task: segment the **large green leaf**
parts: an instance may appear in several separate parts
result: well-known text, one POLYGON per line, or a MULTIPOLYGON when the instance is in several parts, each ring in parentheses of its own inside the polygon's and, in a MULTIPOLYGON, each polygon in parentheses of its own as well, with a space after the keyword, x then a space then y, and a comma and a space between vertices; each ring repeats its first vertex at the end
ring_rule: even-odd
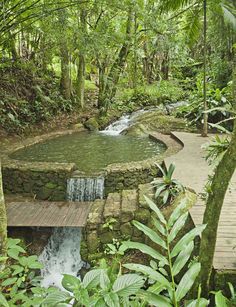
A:
POLYGON ((139 289, 143 286, 145 281, 144 277, 141 276, 137 274, 126 274, 118 277, 115 281, 112 288, 113 292, 122 297, 128 297, 137 293, 139 289))
POLYGON ((113 292, 109 293, 104 296, 104 300, 107 305, 107 306, 112 307, 120 307, 120 303, 118 294, 116 293, 111 293, 113 292))
POLYGON ((170 234, 168 238, 170 243, 174 240, 179 232, 184 226, 188 217, 188 212, 179 217, 177 221, 175 223, 172 229, 171 230, 170 234))
POLYGON ((186 304, 186 307, 207 307, 209 305, 209 301, 203 298, 199 298, 199 299, 194 300, 186 304))
POLYGON ((144 233, 147 236, 155 243, 159 245, 165 249, 167 249, 167 246, 165 241, 154 231, 152 229, 137 221, 133 221, 134 226, 144 233))
POLYGON ((152 292, 140 290, 137 295, 141 300, 145 300, 149 305, 159 307, 171 307, 172 305, 169 299, 166 297, 162 295, 156 294, 152 292))
POLYGON ((178 302, 182 300, 194 284, 195 280, 198 275, 200 271, 201 266, 199 263, 195 263, 190 266, 189 270, 185 273, 176 289, 176 298, 178 302))
POLYGON ((170 181, 171 179, 175 169, 175 165, 171 163, 167 171, 166 176, 170 181))
POLYGON ((167 232, 166 230, 160 222, 161 221, 159 221, 153 216, 151 217, 152 221, 152 222, 156 229, 164 236, 166 236, 167 232))
POLYGON ((2 286, 8 286, 16 283, 17 279, 17 277, 11 277, 13 278, 8 278, 1 283, 2 286))
POLYGON ((215 293, 215 303, 216 307, 226 307, 231 306, 228 303, 228 299, 223 295, 221 291, 219 291, 215 293))
POLYGON ((204 229, 205 229, 206 225, 200 225, 193 229, 188 233, 176 244, 171 252, 171 256, 172 258, 178 255, 179 252, 186 248, 189 243, 194 240, 195 237, 200 235, 204 229))
POLYGON ((153 280, 159 282, 159 283, 167 288, 170 288, 170 284, 169 282, 163 275, 156 271, 151 268, 151 267, 139 264, 129 263, 131 264, 124 264, 123 266, 128 269, 131 270, 141 273, 147 276, 153 280))
POLYGON ((52 307, 57 306, 61 303, 69 302, 72 298, 67 292, 57 291, 58 292, 53 292, 51 293, 44 299, 43 304, 48 305, 52 307))
POLYGON ((103 290, 108 288, 110 284, 110 280, 107 274, 107 272, 104 268, 104 270, 101 270, 100 279, 100 286, 103 290))
POLYGON ((167 222, 166 221, 163 215, 157 206, 152 200, 145 196, 144 195, 145 200, 151 209, 155 212, 161 223, 163 223, 165 226, 167 222))
POLYGON ((148 255, 157 260, 161 261, 165 264, 168 265, 168 262, 166 258, 154 249, 145 244, 137 242, 127 241, 122 243, 126 246, 127 246, 127 249, 137 249, 141 251, 143 253, 148 255))
POLYGON ((81 281, 76 277, 71 275, 65 274, 63 276, 62 282, 62 286, 68 291, 72 292, 76 289, 79 289, 81 285, 81 281))
POLYGON ((84 278, 82 282, 84 288, 91 288, 89 289, 96 287, 100 282, 100 276, 102 269, 94 269, 85 274, 84 278))
POLYGON ((168 227, 171 228, 174 224, 179 218, 179 217, 185 213, 189 210, 196 200, 196 194, 193 193, 186 190, 184 194, 181 194, 176 198, 175 203, 176 207, 172 213, 168 221, 168 227))
POLYGON ((194 248, 194 244, 192 240, 185 249, 180 252, 174 263, 172 270, 172 272, 174 276, 178 274, 182 269, 188 261, 194 248))
POLYGON ((0 306, 7 307, 9 307, 10 306, 7 301, 3 295, 3 294, 0 293, 0 306))

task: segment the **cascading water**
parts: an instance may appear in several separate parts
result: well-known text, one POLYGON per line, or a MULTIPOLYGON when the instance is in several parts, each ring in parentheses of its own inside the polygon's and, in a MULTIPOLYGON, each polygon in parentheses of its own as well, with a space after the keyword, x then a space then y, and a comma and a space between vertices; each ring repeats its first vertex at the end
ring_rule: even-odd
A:
POLYGON ((148 112, 148 110, 140 110, 128 115, 124 115, 118 120, 108 126, 108 127, 101 131, 99 132, 109 135, 113 135, 115 136, 121 134, 121 132, 130 127, 133 123, 136 117, 145 112, 148 112))
POLYGON ((98 177, 84 177, 72 178, 68 179, 67 186, 67 197, 69 201, 92 201, 96 199, 102 199, 103 197, 104 183, 104 177, 100 176, 98 177))
MULTIPOLYGON (((84 263, 81 259, 80 252, 81 232, 81 228, 73 228, 65 227, 63 228, 55 228, 49 241, 39 258, 44 267, 41 271, 41 275, 43 278, 42 285, 46 287, 51 286, 62 288, 61 282, 63 274, 78 275, 79 271, 83 267, 84 263)), ((70 201, 92 201, 98 198, 103 198, 104 183, 104 179, 101 175, 100 177, 80 177, 70 178, 67 183, 67 199, 70 201)))
POLYGON ((80 252, 81 232, 81 228, 66 228, 55 228, 53 233, 47 245, 40 256, 39 261, 45 266, 41 271, 41 275, 43 278, 42 282, 42 286, 46 287, 51 286, 55 286, 62 289, 61 282, 64 274, 69 274, 75 276, 77 276, 80 270, 84 265, 84 263, 81 259, 80 252))

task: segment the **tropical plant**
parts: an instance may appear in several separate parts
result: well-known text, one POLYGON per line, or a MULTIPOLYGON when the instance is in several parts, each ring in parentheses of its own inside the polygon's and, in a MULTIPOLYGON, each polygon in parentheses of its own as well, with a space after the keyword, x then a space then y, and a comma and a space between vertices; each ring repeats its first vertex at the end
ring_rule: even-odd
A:
MULTIPOLYGON (((152 211, 152 221, 153 227, 151 228, 135 220, 133 223, 137 229, 143 232, 156 246, 164 252, 161 252, 147 244, 137 242, 127 241, 123 243, 127 249, 136 249, 152 258, 149 266, 145 265, 131 263, 122 265, 128 269, 140 273, 144 276, 148 277, 148 287, 145 291, 141 290, 137 292, 137 296, 154 306, 162 307, 174 306, 179 307, 192 287, 197 276, 200 271, 200 265, 195 259, 190 261, 194 247, 194 241, 195 237, 200 235, 205 228, 205 225, 198 226, 190 231, 181 238, 176 237, 183 228, 188 217, 188 210, 189 200, 187 194, 178 204, 167 221, 166 219, 155 203, 147 197, 145 197, 147 203, 152 211)), ((186 306, 199 306, 203 307, 208 305, 208 301, 200 297, 200 291, 197 299, 186 303, 186 306)))
POLYGON ((231 295, 230 299, 223 295, 222 291, 216 291, 218 292, 212 291, 212 292, 215 296, 215 306, 218 307, 235 307, 236 305, 236 293, 234 288, 232 284, 230 283, 228 283, 229 288, 231 295))
POLYGON ((161 198, 162 200, 162 205, 165 206, 166 204, 170 204, 180 193, 184 191, 184 187, 183 186, 180 182, 175 179, 172 178, 175 169, 175 165, 174 164, 170 164, 169 169, 165 170, 158 164, 156 164, 163 176, 163 177, 154 180, 152 183, 155 188, 155 198, 161 198))
POLYGON ((9 238, 7 241, 7 256, 0 259, 1 262, 4 262, 2 269, 0 273, 0 292, 3 294, 0 298, 0 303, 4 306, 15 306, 14 303, 19 302, 16 304, 21 304, 25 306, 30 306, 32 305, 27 305, 33 297, 34 290, 32 289, 39 287, 41 278, 36 272, 43 267, 38 261, 37 256, 27 256, 25 251, 20 245, 20 239, 15 239, 9 238), (7 304, 3 304, 3 301, 7 301, 7 304))
POLYGON ((142 306, 135 295, 143 286, 146 278, 137 274, 132 273, 121 275, 121 271, 115 274, 105 260, 102 260, 99 268, 89 271, 84 277, 82 281, 77 277, 65 274, 62 281, 62 286, 69 292, 64 292, 59 290, 48 295, 43 302, 46 306, 63 306, 70 303, 74 306, 94 306, 98 307, 125 306, 142 306))
POLYGON ((216 166, 222 158, 226 151, 229 145, 230 141, 230 139, 229 138, 224 136, 222 137, 221 137, 218 135, 217 134, 209 144, 203 146, 203 150, 204 148, 206 151, 206 155, 205 157, 207 161, 210 165, 216 166))

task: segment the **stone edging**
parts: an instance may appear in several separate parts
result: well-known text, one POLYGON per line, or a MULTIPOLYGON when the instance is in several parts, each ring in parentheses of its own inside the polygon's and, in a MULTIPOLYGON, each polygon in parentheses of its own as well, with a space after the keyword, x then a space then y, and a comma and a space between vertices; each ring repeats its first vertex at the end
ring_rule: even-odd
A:
MULTIPOLYGON (((73 163, 41 162, 30 162, 12 159, 8 156, 17 150, 54 138, 69 134, 87 130, 83 129, 78 129, 55 132, 31 138, 18 142, 7 148, 3 148, 1 157, 3 169, 4 187, 6 193, 24 193, 34 195, 39 199, 60 201, 66 199, 66 193, 67 179, 73 176, 73 172, 78 173, 77 166, 73 163)), ((156 163, 162 164, 165 157, 169 156, 179 151, 182 146, 169 135, 154 132, 149 134, 150 138, 160 141, 167 146, 167 150, 162 154, 145 160, 126 163, 112 164, 107 166, 101 173, 105 178, 105 197, 111 192, 115 192, 124 189, 132 189, 143 183, 150 182, 153 178, 157 176, 158 170, 156 163)))

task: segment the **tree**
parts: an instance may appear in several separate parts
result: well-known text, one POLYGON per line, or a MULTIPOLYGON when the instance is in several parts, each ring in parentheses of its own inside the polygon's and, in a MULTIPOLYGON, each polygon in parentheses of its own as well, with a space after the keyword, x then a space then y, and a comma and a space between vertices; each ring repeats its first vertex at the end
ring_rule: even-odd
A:
POLYGON ((207 0, 204 0, 203 2, 204 20, 204 53, 203 60, 204 64, 203 73, 203 88, 204 106, 204 110, 205 112, 203 116, 203 123, 202 136, 205 137, 207 136, 208 132, 208 116, 206 110, 207 112, 207 75, 206 77, 207 69, 207 0))
MULTIPOLYGON (((202 235, 200 249, 200 256, 201 270, 195 289, 196 290, 199 284, 201 284, 203 293, 205 297, 209 296, 211 272, 212 274, 213 260, 215 251, 217 232, 221 211, 224 201, 225 195, 227 191, 229 183, 233 175, 236 168, 236 119, 235 121, 231 141, 227 150, 222 159, 215 169, 210 188, 210 192, 206 204, 206 210, 205 208, 203 223, 207 225, 202 235)), ((206 20, 206 9, 207 1, 203 0, 204 12, 204 103, 205 109, 207 108, 206 97, 206 20)), ((226 7, 223 5, 224 12, 227 9, 228 18, 230 15, 230 20, 236 29, 236 14, 234 15, 228 8, 232 9, 232 5, 226 7)), ((174 8, 178 8, 192 1, 180 0, 173 3, 174 8)), ((236 96, 236 69, 233 78, 233 96, 235 102, 236 96)), ((207 116, 204 115, 204 127, 202 135, 207 136, 207 116)), ((220 6, 220 1, 214 2, 215 3, 209 2, 212 6, 216 5, 220 6)), ((171 2, 167 0, 167 8, 172 7, 171 2)), ((234 4, 233 10, 235 14, 236 5, 234 4)), ((224 1, 224 3, 229 4, 229 1, 224 1)))
POLYGON ((69 53, 68 42, 66 33, 67 27, 67 14, 66 10, 62 10, 58 11, 58 25, 60 29, 59 42, 60 53, 61 65, 61 74, 60 85, 62 94, 64 98, 69 100, 71 96, 71 89, 70 68, 70 57, 69 53))
MULTIPOLYGON (((210 288, 210 280, 212 271, 217 235, 217 231, 219 223, 221 211, 224 203, 224 199, 231 179, 236 169, 236 119, 235 121, 230 143, 228 148, 222 159, 216 167, 210 188, 210 192, 207 199, 203 222, 207 226, 202 235, 200 250, 200 255, 201 271, 198 279, 198 283, 201 283, 204 295, 208 297, 210 288)), ((235 105, 236 103, 236 72, 235 61, 234 65, 233 84, 234 112, 236 109, 235 105)), ((228 11, 230 14, 230 20, 236 30, 236 15, 228 11)), ((231 7, 235 14, 236 5, 234 2, 234 7, 231 7)), ((225 10, 230 8, 222 6, 225 10)))
POLYGON ((0 165, 0 256, 5 256, 6 254, 6 249, 7 231, 7 221, 6 210, 5 206, 3 190, 2 181, 1 166, 1 162, 0 165))

